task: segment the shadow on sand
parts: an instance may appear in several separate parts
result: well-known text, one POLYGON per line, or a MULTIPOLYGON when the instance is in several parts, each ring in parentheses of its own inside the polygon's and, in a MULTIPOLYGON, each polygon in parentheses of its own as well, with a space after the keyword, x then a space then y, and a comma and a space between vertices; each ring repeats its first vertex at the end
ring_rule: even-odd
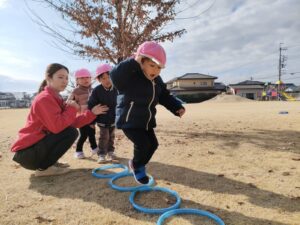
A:
MULTIPOLYGON (((158 215, 145 215, 134 210, 128 201, 129 193, 119 192, 110 188, 107 183, 107 179, 96 179, 91 174, 91 169, 75 169, 70 173, 62 176, 54 177, 46 177, 44 178, 31 176, 29 189, 34 190, 44 195, 53 196, 58 198, 81 199, 87 202, 95 202, 103 207, 135 219, 143 221, 148 221, 156 223, 158 215)), ((193 170, 183 167, 168 165, 156 162, 150 162, 151 171, 158 179, 179 184, 197 189, 210 191, 220 193, 235 195, 243 195, 247 196, 250 202, 263 208, 267 208, 278 209, 290 212, 295 212, 300 210, 300 206, 299 202, 278 194, 256 188, 244 183, 223 177, 218 177, 217 175, 193 170), (193 177, 193 180, 185 178, 187 177, 193 177)), ((285 225, 284 223, 245 216, 243 214, 200 204, 189 200, 182 199, 182 207, 197 208, 210 211, 216 214, 224 220, 225 224, 230 225, 244 224, 251 225, 285 225)), ((120 163, 126 164, 128 159, 120 159, 120 163)))
POLYGON ((180 140, 191 139, 195 139, 201 141, 205 141, 210 140, 212 141, 217 140, 221 141, 222 145, 220 148, 228 147, 233 149, 239 147, 240 143, 248 143, 257 146, 257 147, 271 151, 291 152, 295 153, 300 154, 300 132, 296 131, 285 130, 279 131, 272 131, 268 130, 258 129, 252 132, 227 131, 209 132, 195 132, 188 130, 183 131, 163 129, 157 129, 157 135, 163 137, 165 136, 170 137, 170 136, 180 138, 180 140))

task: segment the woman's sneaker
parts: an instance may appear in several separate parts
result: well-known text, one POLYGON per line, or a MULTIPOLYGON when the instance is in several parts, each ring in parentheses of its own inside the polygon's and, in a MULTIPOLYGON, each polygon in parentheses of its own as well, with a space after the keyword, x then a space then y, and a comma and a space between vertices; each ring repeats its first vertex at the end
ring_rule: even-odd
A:
POLYGON ((35 175, 37 177, 48 176, 52 176, 65 174, 71 171, 71 170, 67 168, 63 168, 54 166, 51 166, 49 167, 45 170, 36 170, 35 175))
POLYGON ((129 160, 128 164, 129 166, 130 171, 132 172, 134 177, 135 181, 139 184, 145 185, 149 183, 149 178, 146 173, 146 169, 145 166, 139 167, 140 168, 135 168, 134 169, 132 160, 129 160))
POLYGON ((85 157, 84 153, 82 152, 75 152, 74 157, 78 159, 84 159, 85 157))
POLYGON ((70 166, 69 164, 65 162, 61 162, 57 161, 53 166, 63 168, 71 167, 70 166))
POLYGON ((105 163, 106 161, 105 155, 100 155, 97 161, 100 165, 100 163, 105 163))

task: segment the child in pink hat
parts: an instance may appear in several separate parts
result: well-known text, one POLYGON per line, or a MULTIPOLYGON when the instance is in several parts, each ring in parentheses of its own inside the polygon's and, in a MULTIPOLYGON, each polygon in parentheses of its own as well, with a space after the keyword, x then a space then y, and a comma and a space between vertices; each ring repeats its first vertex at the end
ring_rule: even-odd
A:
MULTIPOLYGON (((72 92, 69 98, 69 99, 74 100, 78 103, 82 112, 87 109, 87 105, 88 99, 92 91, 91 82, 91 74, 88 69, 83 68, 78 70, 75 73, 76 82, 77 86, 72 92)), ((95 136, 95 128, 94 124, 88 124, 88 125, 81 127, 79 130, 80 135, 76 145, 76 151, 74 155, 74 157, 78 159, 82 159, 86 157, 85 156, 83 150, 83 146, 88 137, 89 140, 91 155, 93 155, 97 154, 98 150, 98 149, 95 136)))
POLYGON ((90 109, 99 104, 109 107, 107 113, 97 116, 96 122, 100 130, 100 135, 98 145, 98 150, 99 148, 98 155, 99 157, 97 162, 100 163, 115 161, 116 159, 114 143, 115 135, 115 112, 116 104, 117 90, 113 87, 110 79, 109 74, 112 68, 109 64, 102 64, 97 67, 96 72, 96 76, 95 78, 100 84, 93 90, 88 102, 88 108, 90 109))
POLYGON ((180 117, 185 113, 185 109, 179 101, 174 97, 170 93, 167 89, 165 84, 159 75, 161 71, 165 66, 166 62, 166 54, 162 46, 153 41, 147 41, 140 45, 135 54, 134 58, 130 58, 121 62, 111 70, 110 76, 114 86, 117 88, 118 92, 116 112, 116 124, 117 128, 122 129, 124 133, 134 145, 134 152, 133 159, 129 161, 129 166, 134 175, 135 180, 140 184, 146 184, 150 181, 146 171, 146 166, 150 160, 158 146, 158 142, 154 130, 156 126, 155 113, 156 115, 156 105, 160 104, 164 106, 175 115, 180 117))

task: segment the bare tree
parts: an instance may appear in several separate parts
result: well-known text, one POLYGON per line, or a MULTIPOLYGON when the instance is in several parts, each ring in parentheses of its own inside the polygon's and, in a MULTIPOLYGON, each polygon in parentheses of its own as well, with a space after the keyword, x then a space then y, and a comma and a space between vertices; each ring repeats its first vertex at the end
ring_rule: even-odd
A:
POLYGON ((158 0, 75 0, 71 1, 65 0, 38 0, 41 2, 61 13, 63 19, 67 22, 68 26, 60 29, 49 26, 37 13, 32 10, 31 11, 35 16, 35 21, 44 28, 44 30, 54 37, 59 41, 57 46, 63 50, 87 59, 107 60, 115 64, 121 59, 125 58, 131 55, 139 44, 147 40, 153 40, 161 42, 168 41, 172 41, 186 32, 185 29, 173 31, 162 31, 169 22, 174 20, 176 15, 175 10, 175 6, 181 1, 177 0, 168 0, 164 1, 158 0))

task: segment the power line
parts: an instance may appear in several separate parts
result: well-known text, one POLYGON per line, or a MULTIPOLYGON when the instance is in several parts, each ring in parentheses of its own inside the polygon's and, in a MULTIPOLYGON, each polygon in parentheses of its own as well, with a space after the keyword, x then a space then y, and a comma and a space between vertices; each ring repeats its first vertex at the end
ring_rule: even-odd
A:
POLYGON ((285 80, 291 80, 300 78, 300 76, 295 76, 297 77, 292 77, 284 79, 285 80))
POLYGON ((199 3, 199 2, 203 0, 198 0, 200 1, 197 1, 194 3, 190 5, 188 5, 190 6, 180 11, 176 12, 176 16, 177 15, 191 8, 195 5, 199 3))
POLYGON ((201 15, 211 9, 214 5, 216 1, 217 0, 213 0, 212 4, 207 8, 199 14, 195 16, 188 17, 182 18, 175 18, 175 20, 179 20, 194 19, 200 17, 201 15))
POLYGON ((296 45, 288 46, 287 47, 287 48, 300 47, 300 44, 294 44, 296 45))
POLYGON ((269 57, 275 54, 277 54, 277 50, 275 51, 274 51, 258 59, 256 59, 252 61, 248 62, 244 64, 242 64, 233 68, 225 70, 226 71, 219 72, 222 73, 226 73, 230 71, 238 69, 252 64, 258 64, 256 63, 263 61, 261 60, 265 60, 265 58, 269 57))
POLYGON ((300 73, 300 72, 292 72, 289 74, 293 75, 299 73, 300 73))

